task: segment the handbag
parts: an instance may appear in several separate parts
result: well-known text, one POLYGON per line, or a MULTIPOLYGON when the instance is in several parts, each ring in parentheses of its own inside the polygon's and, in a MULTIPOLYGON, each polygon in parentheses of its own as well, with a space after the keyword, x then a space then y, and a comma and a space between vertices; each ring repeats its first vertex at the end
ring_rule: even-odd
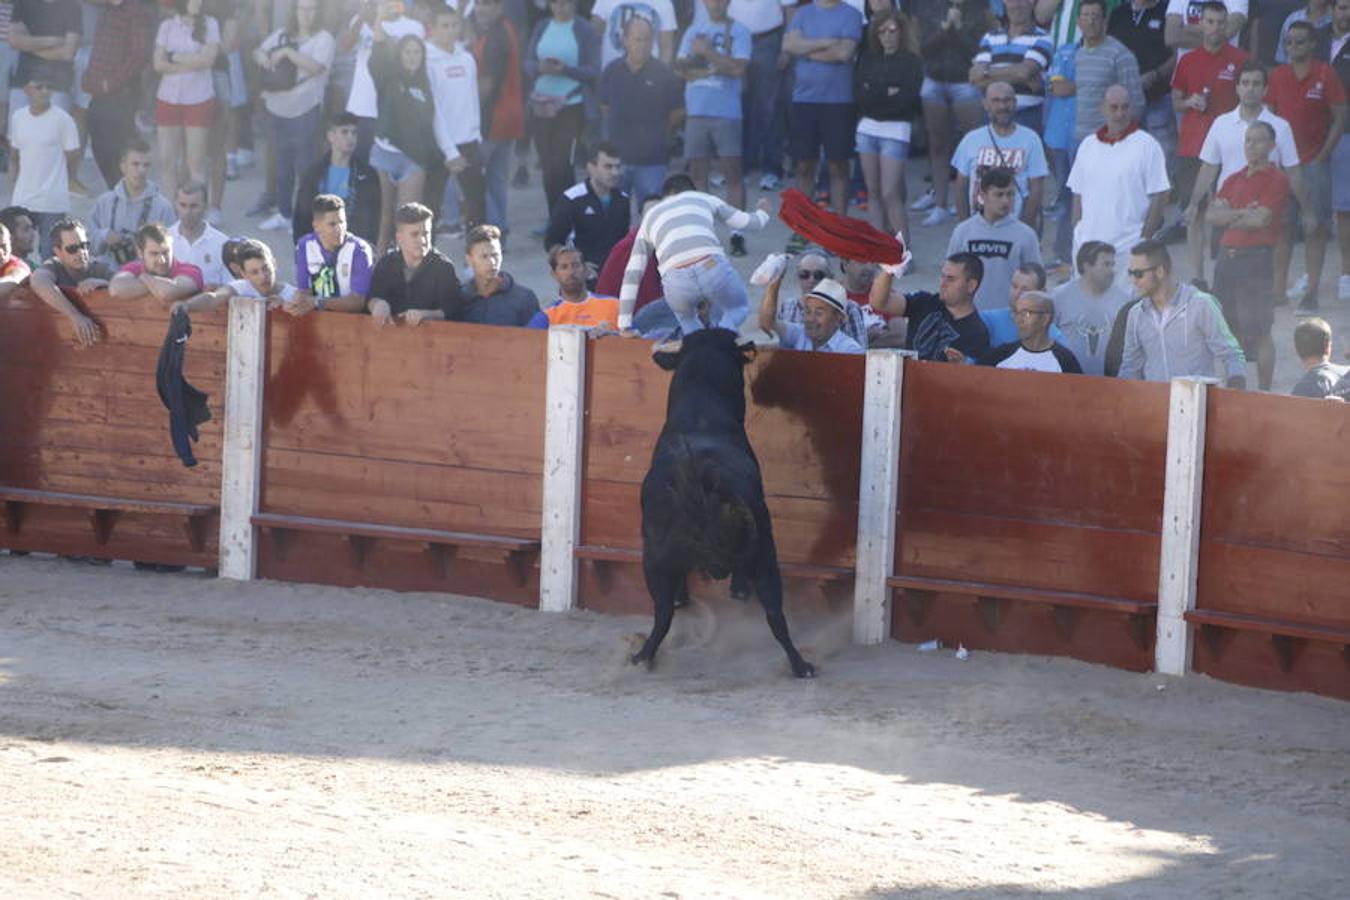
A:
MULTIPOLYGON (((271 69, 261 67, 260 90, 270 92, 281 92, 293 89, 298 84, 298 71, 295 63, 288 59, 276 60, 271 69)), ((289 36, 283 34, 276 46, 269 51, 269 59, 279 50, 296 46, 289 36)))

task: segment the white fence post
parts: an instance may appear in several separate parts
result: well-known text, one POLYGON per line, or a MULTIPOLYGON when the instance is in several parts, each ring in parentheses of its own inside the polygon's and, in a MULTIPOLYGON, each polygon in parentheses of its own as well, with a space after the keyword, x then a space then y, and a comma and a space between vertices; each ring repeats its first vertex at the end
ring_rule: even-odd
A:
POLYGON ((911 352, 881 349, 867 351, 865 382, 853 619, 853 641, 860 644, 882 643, 890 633, 892 592, 885 581, 893 573, 897 520, 897 507, 904 359, 916 355, 911 352))
POLYGON ((587 330, 579 327, 559 327, 548 330, 547 352, 546 403, 540 569, 539 610, 559 612, 575 608, 577 588, 577 564, 575 553, 580 534, 581 497, 585 402, 585 370, 587 330))
POLYGON ((227 361, 219 532, 219 577, 252 581, 256 571, 256 538, 251 519, 257 508, 260 482, 263 391, 265 381, 266 307, 257 301, 235 297, 231 299, 228 320, 227 361))
POLYGON ((1198 571, 1206 413, 1207 386, 1218 382, 1209 378, 1176 378, 1171 381, 1169 408, 1155 651, 1155 670, 1162 674, 1183 676, 1190 669, 1192 650, 1192 632, 1183 615, 1195 606, 1198 571))

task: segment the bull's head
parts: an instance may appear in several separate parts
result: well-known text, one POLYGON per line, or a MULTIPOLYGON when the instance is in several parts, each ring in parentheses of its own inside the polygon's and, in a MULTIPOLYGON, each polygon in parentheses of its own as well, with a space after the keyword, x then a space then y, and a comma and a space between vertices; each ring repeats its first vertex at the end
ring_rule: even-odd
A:
POLYGON ((741 364, 745 365, 754 359, 757 351, 753 341, 740 342, 736 333, 724 328, 699 329, 679 340, 661 342, 653 345, 652 352, 653 359, 660 368, 673 372, 687 354, 707 348, 716 348, 728 354, 734 353, 740 357, 741 364))

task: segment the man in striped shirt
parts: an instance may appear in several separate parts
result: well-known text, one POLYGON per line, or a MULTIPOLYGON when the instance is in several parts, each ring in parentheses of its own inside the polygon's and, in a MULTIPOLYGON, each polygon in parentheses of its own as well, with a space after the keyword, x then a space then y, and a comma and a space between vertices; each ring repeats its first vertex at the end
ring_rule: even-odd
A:
POLYGON ((704 327, 696 312, 701 301, 709 301, 708 324, 737 331, 749 312, 749 301, 744 282, 727 259, 713 225, 718 218, 734 229, 760 230, 769 222, 770 201, 762 197, 754 214, 730 206, 719 198, 696 190, 691 177, 682 173, 669 176, 662 187, 662 200, 644 214, 626 266, 620 293, 619 329, 631 332, 633 311, 639 285, 650 254, 655 252, 665 298, 685 335, 704 327))

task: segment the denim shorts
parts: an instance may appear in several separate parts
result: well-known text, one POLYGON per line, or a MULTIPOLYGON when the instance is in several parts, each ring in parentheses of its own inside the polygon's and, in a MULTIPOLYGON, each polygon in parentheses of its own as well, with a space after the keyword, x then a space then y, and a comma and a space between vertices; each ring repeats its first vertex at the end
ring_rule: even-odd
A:
POLYGON ((960 103, 981 104, 983 98, 980 90, 968 82, 941 82, 925 77, 921 87, 921 100, 925 102, 934 103, 950 106, 960 103))
POLYGON ((909 143, 902 141, 883 138, 858 132, 856 136, 856 150, 858 154, 869 154, 883 156, 903 162, 908 159, 909 143))
POLYGON ((388 149, 381 141, 377 140, 372 146, 370 154, 370 163, 372 167, 388 176, 393 183, 398 184, 415 174, 423 172, 421 167, 398 149, 388 149))

